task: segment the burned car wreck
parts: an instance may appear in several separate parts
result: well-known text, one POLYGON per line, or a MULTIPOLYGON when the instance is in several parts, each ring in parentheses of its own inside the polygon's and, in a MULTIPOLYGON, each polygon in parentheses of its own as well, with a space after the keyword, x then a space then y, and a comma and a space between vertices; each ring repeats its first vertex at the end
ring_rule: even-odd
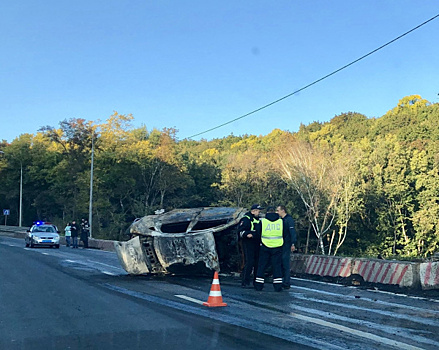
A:
POLYGON ((122 266, 131 275, 147 274, 208 274, 214 270, 225 272, 238 271, 241 263, 241 255, 238 246, 237 225, 246 212, 245 208, 213 207, 203 207, 205 208, 176 209, 169 212, 156 215, 148 215, 134 222, 129 229, 131 239, 126 242, 115 242, 115 248, 122 266))

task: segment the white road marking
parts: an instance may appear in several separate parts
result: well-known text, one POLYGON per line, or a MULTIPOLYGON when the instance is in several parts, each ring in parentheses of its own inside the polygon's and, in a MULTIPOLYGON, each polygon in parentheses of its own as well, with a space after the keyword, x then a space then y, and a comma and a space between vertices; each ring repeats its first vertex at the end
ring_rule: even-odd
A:
POLYGON ((320 281, 310 280, 301 278, 291 277, 292 280, 295 280, 309 282, 320 284, 324 284, 330 286, 334 286, 345 287, 344 285, 340 284, 326 282, 320 281))
POLYGON ((363 311, 371 313, 376 313, 382 315, 389 316, 396 319, 400 319, 432 326, 438 326, 439 322, 434 319, 426 319, 415 316, 402 314, 397 314, 399 313, 389 311, 374 309, 343 303, 328 301, 320 299, 312 298, 308 298, 298 293, 293 293, 294 297, 298 299, 310 301, 323 304, 331 305, 337 307, 339 311, 344 308, 363 311))
POLYGON ((302 307, 291 303, 290 307, 298 311, 312 314, 318 317, 322 317, 327 319, 331 319, 335 321, 342 321, 356 325, 356 326, 365 327, 387 333, 391 335, 399 334, 400 337, 412 340, 417 342, 435 346, 439 350, 439 343, 431 339, 420 336, 411 332, 418 332, 415 330, 401 327, 397 327, 391 326, 387 324, 382 324, 369 321, 361 320, 343 316, 337 314, 332 312, 324 311, 307 307, 302 307))
POLYGON ((404 297, 413 299, 427 301, 432 302, 439 303, 439 300, 431 299, 424 297, 411 296, 402 294, 398 294, 390 292, 379 290, 368 290, 371 292, 377 293, 388 294, 394 296, 404 297))
POLYGON ((397 347, 398 349, 415 350, 423 350, 421 348, 404 343, 372 334, 373 333, 369 333, 357 330, 344 326, 333 323, 319 319, 306 316, 294 313, 290 313, 290 316, 303 321, 308 322, 314 323, 322 326, 332 328, 344 332, 348 333, 384 344, 397 347))
POLYGON ((116 267, 112 265, 107 264, 98 262, 96 261, 91 260, 87 260, 87 262, 90 262, 92 264, 96 264, 108 267, 110 268, 119 270, 124 272, 125 274, 125 270, 121 269, 123 268, 116 267))
POLYGON ((101 270, 101 272, 107 275, 116 276, 116 274, 112 273, 107 271, 101 270))
MULTIPOLYGON (((357 300, 361 301, 365 301, 370 302, 374 304, 378 304, 395 307, 408 309, 410 310, 422 312, 427 312, 432 313, 439 314, 439 311, 433 310, 426 310, 425 308, 421 308, 407 305, 377 300, 365 297, 361 297, 357 300)), ((347 295, 339 294, 331 292, 323 291, 305 287, 301 287, 293 285, 290 287, 293 289, 298 289, 305 290, 326 295, 351 299, 356 299, 354 295, 347 295)))
MULTIPOLYGON (((432 301, 438 303, 439 303, 439 300, 436 300, 423 297, 411 296, 413 295, 400 294, 386 291, 375 289, 367 289, 367 291, 371 292, 387 294, 398 297, 409 298, 419 300, 432 301)), ((358 287, 354 286, 347 286, 342 284, 325 282, 306 279, 301 278, 291 277, 292 280, 302 281, 311 283, 322 284, 330 286, 342 287, 344 288, 357 289, 358 291, 358 287)))
POLYGON ((100 272, 108 275, 115 276, 123 274, 127 274, 126 273, 123 269, 110 265, 90 260, 87 260, 87 262, 76 260, 66 259, 62 261, 69 263, 82 265, 96 270, 100 272), (122 273, 113 273, 108 271, 107 272, 108 268, 110 268, 117 271, 118 272, 122 271, 122 273), (103 265, 107 268, 106 269, 100 268, 95 265, 103 265))
POLYGON ((182 299, 186 299, 185 300, 193 302, 197 304, 201 304, 202 306, 203 302, 203 301, 183 295, 176 295, 174 296, 182 299))

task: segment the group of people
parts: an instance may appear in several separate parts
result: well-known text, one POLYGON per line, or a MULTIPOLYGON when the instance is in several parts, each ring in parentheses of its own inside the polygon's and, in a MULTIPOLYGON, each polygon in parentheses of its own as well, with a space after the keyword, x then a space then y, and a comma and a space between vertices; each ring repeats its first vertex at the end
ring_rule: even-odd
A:
POLYGON ((67 224, 64 230, 65 231, 66 245, 68 247, 72 246, 72 248, 78 248, 78 235, 83 243, 84 248, 88 248, 88 239, 90 235, 90 226, 87 219, 82 219, 81 223, 79 226, 74 219, 71 223, 67 223, 67 224))
POLYGON ((273 286, 275 291, 279 292, 290 287, 290 265, 291 253, 296 250, 297 236, 294 225, 294 220, 287 212, 285 206, 281 205, 274 207, 267 207, 265 218, 259 218, 262 208, 260 205, 256 204, 251 207, 251 210, 244 215, 239 224, 239 234, 245 259, 241 285, 244 289, 250 287, 252 272, 253 274, 253 285, 256 290, 260 291, 263 289, 265 280, 265 270, 271 262, 273 272, 273 286))

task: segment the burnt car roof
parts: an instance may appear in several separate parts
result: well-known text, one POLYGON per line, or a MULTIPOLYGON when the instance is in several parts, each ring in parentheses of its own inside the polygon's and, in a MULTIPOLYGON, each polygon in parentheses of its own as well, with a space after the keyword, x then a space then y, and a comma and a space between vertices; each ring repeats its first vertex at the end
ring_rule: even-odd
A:
POLYGON ((186 233, 194 231, 209 229, 215 232, 222 229, 224 225, 241 218, 247 210, 245 208, 233 207, 203 207, 201 208, 194 208, 176 209, 162 214, 154 215, 148 215, 133 223, 130 228, 131 233, 143 235, 153 234, 153 232, 162 233, 186 233))
POLYGON ((127 242, 115 242, 115 248, 121 264, 127 272, 131 274, 166 273, 183 274, 204 274, 216 270, 236 270, 240 261, 237 239, 237 227, 240 219, 244 216, 246 209, 239 207, 203 207, 199 208, 191 208, 175 209, 166 213, 146 216, 132 223, 129 230, 132 238, 127 242))

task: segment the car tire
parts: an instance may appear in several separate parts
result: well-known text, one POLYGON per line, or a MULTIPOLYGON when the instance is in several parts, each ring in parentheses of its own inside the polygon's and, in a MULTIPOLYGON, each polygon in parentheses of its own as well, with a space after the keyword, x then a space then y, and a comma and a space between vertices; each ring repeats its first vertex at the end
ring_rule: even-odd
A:
POLYGON ((56 250, 57 249, 61 248, 60 247, 59 243, 58 245, 55 245, 56 250))
POLYGON ((31 238, 30 243, 30 247, 33 248, 34 248, 33 238, 32 240, 31 238))

